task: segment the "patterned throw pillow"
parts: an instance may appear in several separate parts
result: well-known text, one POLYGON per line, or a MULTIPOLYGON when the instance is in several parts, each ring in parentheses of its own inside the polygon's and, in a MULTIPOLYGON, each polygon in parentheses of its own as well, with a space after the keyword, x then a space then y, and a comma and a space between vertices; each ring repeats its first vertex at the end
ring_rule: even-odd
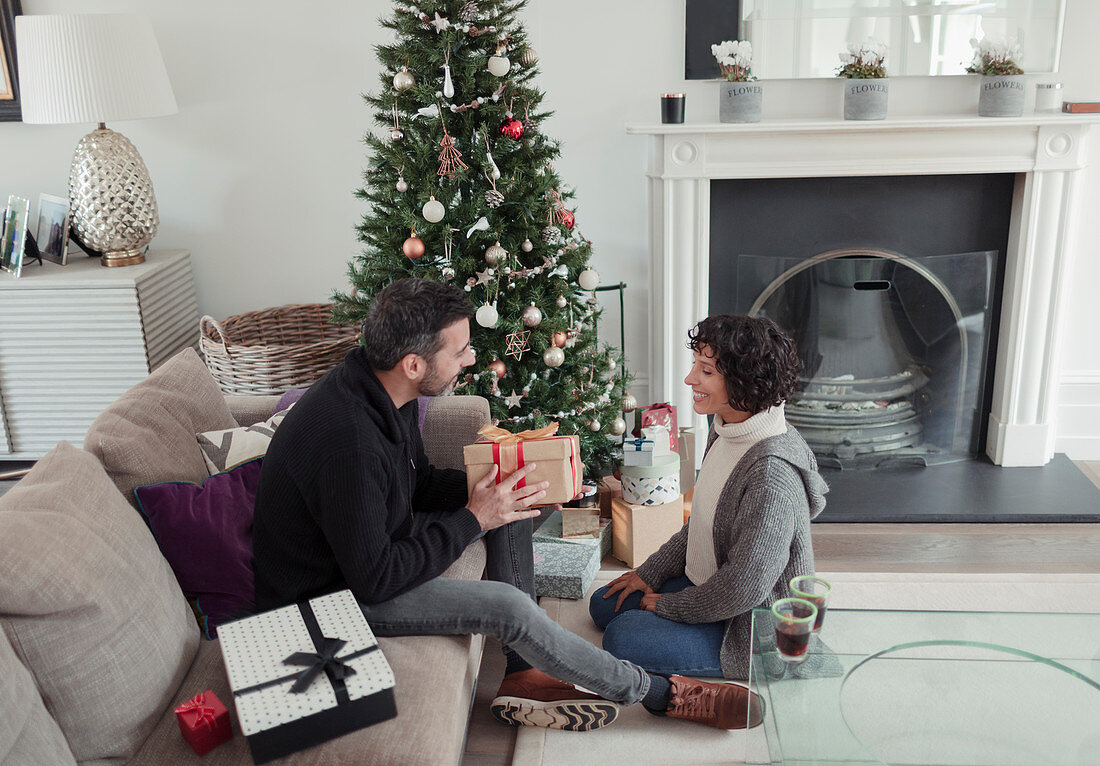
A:
POLYGON ((211 476, 228 471, 242 464, 265 454, 276 429, 290 409, 288 408, 275 414, 266 421, 245 427, 204 432, 196 436, 211 476))

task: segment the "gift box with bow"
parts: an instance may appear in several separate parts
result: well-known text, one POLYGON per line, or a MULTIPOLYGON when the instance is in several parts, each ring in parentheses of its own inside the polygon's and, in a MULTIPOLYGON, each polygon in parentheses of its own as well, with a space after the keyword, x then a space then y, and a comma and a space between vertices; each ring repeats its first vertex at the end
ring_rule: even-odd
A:
POLYGON ((263 763, 395 716, 394 675, 350 590, 344 590, 295 605, 266 612, 219 626, 219 638, 240 726, 248 741, 255 764, 263 763))
POLYGON ((661 425, 665 427, 668 432, 669 449, 673 452, 678 451, 678 443, 677 436, 678 432, 676 407, 667 403, 657 403, 648 407, 639 409, 636 414, 636 426, 633 432, 634 437, 642 436, 642 430, 647 426, 661 425))
POLYGON ((671 452, 669 444, 668 431, 664 426, 657 425, 642 427, 642 436, 625 440, 623 446, 623 464, 630 466, 653 466, 654 458, 666 456, 671 452))
POLYGON ((228 710, 212 690, 197 694, 174 709, 182 736, 197 754, 201 756, 232 738, 232 730, 228 710))
POLYGON ((536 470, 525 476, 517 486, 522 487, 545 481, 550 483, 545 496, 537 501, 538 506, 557 503, 568 504, 580 493, 583 473, 578 436, 556 436, 558 424, 552 423, 544 428, 516 433, 487 425, 478 431, 483 440, 464 447, 464 457, 469 492, 496 465, 498 469, 496 482, 529 463, 537 463, 536 470))

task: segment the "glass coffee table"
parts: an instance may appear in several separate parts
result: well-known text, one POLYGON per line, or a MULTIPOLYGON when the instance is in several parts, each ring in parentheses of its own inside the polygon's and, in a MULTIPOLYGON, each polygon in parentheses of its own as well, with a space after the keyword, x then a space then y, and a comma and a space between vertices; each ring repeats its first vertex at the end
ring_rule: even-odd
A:
POLYGON ((1100 766, 1100 614, 829 610, 803 664, 787 664, 776 654, 773 616, 769 609, 754 609, 750 686, 764 702, 763 724, 749 731, 746 763, 793 766, 844 764, 917 766, 1100 766))

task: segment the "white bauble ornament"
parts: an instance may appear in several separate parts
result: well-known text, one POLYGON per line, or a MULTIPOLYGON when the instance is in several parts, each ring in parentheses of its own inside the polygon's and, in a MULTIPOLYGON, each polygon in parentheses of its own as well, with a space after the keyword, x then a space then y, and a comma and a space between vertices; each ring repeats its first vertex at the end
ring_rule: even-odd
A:
POLYGON ((495 326, 498 320, 498 313, 495 307, 489 304, 485 304, 478 308, 475 315, 475 319, 480 326, 487 328, 491 328, 495 326))
POLYGON ((489 265, 494 266, 508 257, 508 253, 497 241, 497 243, 487 248, 484 254, 484 259, 489 265))
POLYGON ((422 209, 422 216, 429 222, 436 223, 442 220, 445 214, 445 209, 442 203, 441 203, 432 196, 424 205, 422 209))
POLYGON ((502 77, 508 74, 510 70, 510 62, 507 57, 499 55, 494 55, 489 57, 488 64, 488 71, 496 77, 502 77))
POLYGON ((630 393, 625 393, 621 401, 621 408, 624 413, 628 413, 634 411, 638 405, 636 397, 630 393))
POLYGON ((407 191, 409 187, 407 182, 400 175, 396 185, 396 191, 403 193, 407 191))
POLYGON ((564 295, 559 295, 556 300, 556 305, 560 308, 565 308, 567 305, 567 300, 564 295))
POLYGON ((521 317, 523 323, 526 327, 531 328, 537 327, 541 322, 543 318, 541 310, 537 306, 531 305, 523 310, 521 317))
POLYGON ((588 425, 589 429, 594 432, 599 432, 601 429, 601 424, 599 421, 594 419, 594 420, 590 421, 588 425))
POLYGON ((559 348, 555 346, 549 346, 543 355, 543 360, 546 365, 550 367, 558 367, 564 362, 565 358, 564 352, 559 348))
POLYGON ((409 90, 415 86, 415 77, 409 72, 407 68, 403 67, 401 71, 397 72, 394 76, 393 81, 394 88, 400 92, 409 90))
POLYGON ((533 249, 533 244, 529 238, 525 238, 524 242, 520 245, 523 252, 531 252, 533 249))
POLYGON ((579 274, 577 280, 579 286, 585 290, 593 290, 599 286, 599 274, 593 269, 586 269, 579 274))
POLYGON ((618 436, 625 433, 627 425, 624 419, 620 417, 616 417, 612 422, 610 429, 612 434, 618 436))

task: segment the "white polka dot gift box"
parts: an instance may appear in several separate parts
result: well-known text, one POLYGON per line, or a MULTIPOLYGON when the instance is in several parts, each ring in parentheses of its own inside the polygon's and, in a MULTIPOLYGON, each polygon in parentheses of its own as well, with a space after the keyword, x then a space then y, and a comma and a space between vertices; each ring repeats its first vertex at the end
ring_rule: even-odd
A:
POLYGON ((254 761, 259 764, 397 716, 394 695, 394 674, 350 589, 219 626, 218 635, 241 731, 246 735, 254 761))

